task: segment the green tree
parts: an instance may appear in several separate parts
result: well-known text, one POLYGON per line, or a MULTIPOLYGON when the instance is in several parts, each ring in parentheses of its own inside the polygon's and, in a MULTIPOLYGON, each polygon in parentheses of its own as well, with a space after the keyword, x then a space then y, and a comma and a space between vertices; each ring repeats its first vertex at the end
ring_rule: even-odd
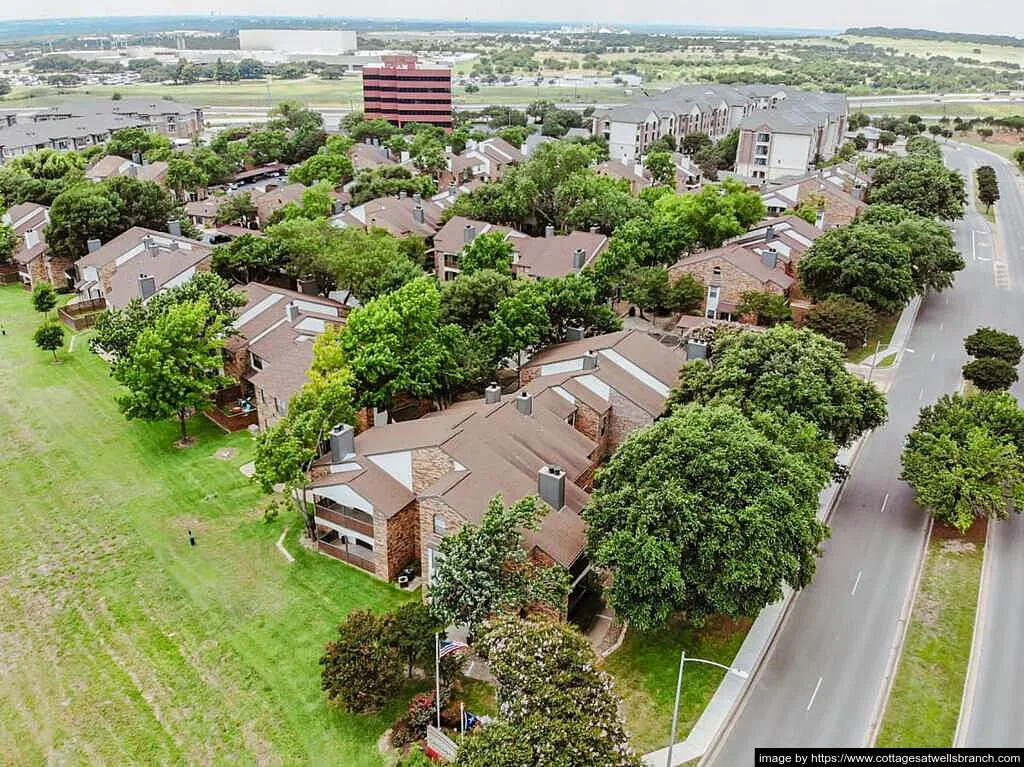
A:
POLYGON ((86 161, 84 152, 60 152, 50 149, 41 149, 8 159, 0 168, 0 196, 9 206, 27 201, 49 206, 59 193, 83 179, 86 161))
POLYGON ((337 641, 328 643, 320 660, 322 688, 330 700, 339 704, 348 712, 365 713, 376 710, 396 696, 400 689, 403 677, 401 652, 389 640, 389 618, 360 610, 351 612, 339 626, 337 641))
POLYGON ((472 331, 489 321, 499 302, 513 293, 515 284, 510 275, 489 269, 483 269, 470 274, 462 273, 457 279, 441 283, 440 321, 457 325, 467 331, 472 331))
POLYGON ((507 241, 503 233, 497 231, 478 235, 469 243, 465 246, 459 257, 458 263, 462 274, 469 275, 481 270, 491 270, 506 274, 510 273, 513 254, 513 248, 511 243, 507 241))
POLYGON ((130 348, 128 354, 115 360, 112 369, 113 377, 126 388, 127 392, 118 398, 118 406, 128 419, 162 420, 175 415, 179 421, 182 444, 188 440, 187 419, 191 411, 205 407, 211 394, 230 383, 230 379, 209 372, 220 369, 222 362, 221 351, 225 326, 222 315, 212 311, 208 300, 173 305, 149 327, 143 330, 130 348))
POLYGON ((703 133, 690 133, 683 137, 681 144, 681 149, 682 153, 692 156, 702 149, 711 147, 713 143, 709 136, 703 133))
POLYGON ((886 417, 886 399, 875 387, 846 371, 844 350, 839 344, 812 331, 781 325, 762 333, 724 330, 718 333, 709 360, 693 360, 682 367, 678 386, 671 392, 668 407, 694 402, 704 404, 725 403, 739 407, 751 417, 758 411, 771 413, 781 419, 794 414, 817 427, 822 434, 840 446, 848 445, 861 434, 882 424, 886 417))
POLYGON ((435 649, 435 634, 445 628, 433 615, 430 608, 421 600, 415 599, 404 603, 388 614, 393 619, 388 632, 389 642, 398 649, 407 664, 407 676, 412 679, 415 668, 428 668, 433 664, 435 649))
POLYGON ((844 296, 838 296, 814 305, 804 318, 802 326, 841 343, 851 350, 863 346, 867 338, 877 325, 877 315, 869 306, 844 296))
POLYGON ((1015 366, 1019 364, 1024 353, 1019 339, 1014 335, 988 327, 981 327, 964 339, 964 346, 967 353, 975 358, 994 358, 1003 360, 1009 364, 1015 366))
POLYGON ((964 365, 962 369, 963 377, 983 391, 991 391, 1006 390, 1019 379, 1015 367, 1004 359, 984 357, 972 361, 964 365))
POLYGON ((921 293, 928 289, 939 291, 951 287, 954 281, 955 273, 964 269, 966 265, 956 246, 949 228, 936 220, 915 216, 911 216, 892 227, 889 232, 910 249, 911 271, 917 291, 921 293))
POLYGON ((432 179, 424 176, 414 176, 407 168, 400 166, 381 166, 375 169, 359 171, 349 189, 352 199, 352 204, 358 206, 370 200, 382 197, 398 195, 402 190, 411 195, 418 194, 428 197, 436 193, 436 184, 432 179))
POLYGON ((838 295, 844 295, 885 313, 895 313, 901 310, 915 292, 914 276, 911 267, 911 249, 897 239, 885 229, 862 223, 853 224, 827 231, 817 239, 801 260, 799 267, 799 279, 804 292, 817 301, 838 295))
POLYGON ((166 136, 137 127, 128 127, 114 132, 106 145, 106 151, 108 155, 117 155, 131 160, 134 153, 145 155, 155 150, 169 152, 171 148, 171 142, 166 136))
POLYGON ((57 350, 62 348, 65 334, 64 327, 60 323, 46 321, 34 332, 33 337, 34 342, 38 348, 52 352, 54 361, 57 361, 57 350))
POLYGON ((121 232, 118 209, 105 193, 100 185, 80 184, 70 187, 56 197, 50 209, 49 220, 45 232, 48 251, 52 257, 66 258, 76 260, 87 254, 87 240, 94 238, 107 242, 121 232))
POLYGON ((900 477, 914 486, 917 502, 941 522, 966 533, 977 517, 1006 518, 1010 506, 1018 510, 1024 502, 1024 459, 1021 452, 1022 415, 1013 397, 1002 391, 964 397, 960 395, 945 395, 934 405, 923 408, 917 424, 908 436, 902 458, 903 470, 900 477))
POLYGON ((599 661, 586 639, 569 624, 537 618, 524 621, 508 618, 492 621, 478 643, 487 654, 495 680, 501 713, 497 720, 461 742, 454 767, 540 767, 553 764, 594 767, 639 767, 640 762, 633 754, 619 713, 622 704, 616 697, 612 680, 599 667, 599 661))
POLYGON ((462 332, 456 325, 440 325, 440 293, 433 279, 421 277, 406 284, 394 292, 384 294, 351 313, 343 330, 336 334, 328 332, 318 337, 314 347, 314 368, 330 369, 337 357, 352 372, 359 405, 391 409, 397 396, 407 394, 415 396, 441 398, 457 383, 459 374, 453 355, 455 340, 462 332))
POLYGON ((635 304, 640 311, 640 315, 643 319, 645 310, 657 313, 664 313, 673 306, 673 295, 669 272, 664 266, 655 267, 637 267, 628 274, 622 288, 622 296, 625 300, 635 304))
POLYGON ((655 152, 648 154, 645 158, 645 166, 650 173, 655 184, 674 187, 676 170, 671 155, 667 152, 655 152))
POLYGON ((742 183, 732 180, 727 180, 721 184, 708 184, 696 193, 681 195, 665 195, 655 203, 655 211, 679 228, 691 232, 697 244, 708 249, 720 247, 726 239, 743 233, 765 216, 765 207, 758 193, 747 189, 742 183))
POLYGON ((397 239, 385 230, 373 228, 368 231, 352 228, 332 231, 329 243, 329 249, 324 255, 324 264, 337 287, 350 290, 363 303, 397 290, 408 283, 423 276, 423 269, 406 256, 397 239))
POLYGON ((245 140, 246 149, 255 164, 260 165, 283 160, 288 150, 289 139, 284 130, 278 129, 252 131, 245 140))
POLYGON ((218 208, 215 222, 219 225, 235 224, 243 226, 256 220, 257 210, 248 191, 227 197, 218 208))
POLYGON ((1017 149, 1013 154, 1013 158, 1016 163, 1021 170, 1024 171, 1024 149, 1017 149))
POLYGON ((0 222, 0 264, 5 264, 9 262, 18 243, 18 237, 12 226, 0 222))
POLYGON ((672 285, 671 306, 673 310, 681 313, 688 314, 699 308, 706 294, 706 287, 691 274, 683 273, 672 285))
POLYGON ((991 206, 1000 199, 1000 195, 997 176, 994 170, 991 166, 981 166, 976 170, 977 192, 979 201, 986 206, 986 211, 991 210, 991 206))
POLYGON ((34 309, 44 315, 44 318, 48 318, 49 312, 56 307, 58 300, 58 296, 56 291, 50 283, 42 281, 35 284, 31 295, 31 301, 34 309))
POLYGON ((737 306, 736 313, 740 316, 755 315, 757 324, 762 326, 769 327, 792 320, 792 311, 785 295, 780 294, 766 293, 759 291, 747 291, 741 294, 741 301, 737 306))
POLYGON ((556 226, 564 226, 581 231, 595 225, 603 233, 610 234, 625 222, 648 213, 648 205, 630 193, 627 181, 598 175, 589 168, 573 174, 558 186, 555 196, 555 216, 556 226))
POLYGON ((355 417, 353 378, 347 370, 340 368, 325 372, 314 371, 309 374, 309 380, 289 402, 284 417, 257 436, 253 480, 268 494, 279 484, 284 486, 303 522, 307 538, 316 541, 317 535, 314 510, 308 504, 306 491, 310 482, 308 466, 317 458, 333 427, 338 424, 353 424, 355 417))
POLYGON ((901 205, 912 212, 927 218, 957 219, 961 217, 966 200, 965 184, 964 179, 958 172, 948 169, 938 160, 920 151, 903 158, 890 157, 882 160, 875 165, 873 178, 867 194, 867 201, 871 203, 886 202, 901 205))
POLYGON ((499 494, 491 499, 478 526, 467 522, 455 534, 443 537, 438 550, 440 560, 430 586, 431 610, 444 625, 468 625, 473 633, 485 621, 496 615, 513 613, 536 604, 542 604, 558 613, 563 613, 569 590, 569 581, 567 572, 557 565, 548 567, 536 565, 527 558, 522 531, 536 529, 549 509, 531 495, 506 507, 499 494))
POLYGON ((319 181, 325 181, 334 186, 350 181, 354 172, 352 162, 345 154, 321 153, 314 155, 298 165, 291 168, 289 172, 289 180, 308 186, 312 185, 319 181))
POLYGON ((584 512, 592 562, 614 574, 608 596, 617 614, 640 631, 661 626, 675 613, 685 610, 688 620, 699 626, 708 615, 749 616, 781 598, 784 582, 797 589, 807 585, 813 576, 818 548, 828 529, 817 520, 818 496, 831 476, 831 460, 817 452, 787 447, 808 440, 807 427, 794 417, 782 422, 760 413, 753 421, 729 405, 702 406, 693 404, 674 409, 670 415, 633 434, 597 474, 595 490, 584 512))

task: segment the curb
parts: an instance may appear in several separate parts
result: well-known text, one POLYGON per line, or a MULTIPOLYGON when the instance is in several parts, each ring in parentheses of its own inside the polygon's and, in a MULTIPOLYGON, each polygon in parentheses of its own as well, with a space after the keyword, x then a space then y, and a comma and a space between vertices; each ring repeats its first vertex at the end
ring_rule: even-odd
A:
POLYGON ((883 679, 883 683, 868 730, 865 743, 865 747, 874 747, 888 702, 901 658, 911 615, 919 589, 925 563, 934 520, 929 516, 926 531, 920 551, 917 571, 898 620, 900 626, 891 648, 883 679))
POLYGON ((987 595, 988 585, 991 575, 991 558, 990 553, 994 527, 993 520, 989 519, 987 528, 983 561, 970 653, 958 720, 953 742, 954 749, 964 747, 972 718, 978 669, 980 661, 981 646, 987 612, 987 595))

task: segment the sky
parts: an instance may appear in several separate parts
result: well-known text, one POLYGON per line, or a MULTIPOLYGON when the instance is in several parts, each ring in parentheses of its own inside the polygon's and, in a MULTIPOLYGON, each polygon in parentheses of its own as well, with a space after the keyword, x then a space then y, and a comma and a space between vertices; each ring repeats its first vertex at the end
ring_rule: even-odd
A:
POLYGON ((618 0, 462 0, 390 0, 381 4, 342 4, 320 0, 143 0, 96 0, 86 3, 76 0, 35 0, 31 2, 1 0, 0 19, 161 14, 205 14, 212 13, 259 15, 356 15, 398 19, 543 20, 589 23, 605 22, 627 27, 632 23, 658 23, 709 26, 839 29, 855 26, 902 26, 948 31, 1024 35, 1024 3, 1019 0, 843 0, 834 3, 817 0, 731 0, 724 2, 653 0, 636 5, 618 0))

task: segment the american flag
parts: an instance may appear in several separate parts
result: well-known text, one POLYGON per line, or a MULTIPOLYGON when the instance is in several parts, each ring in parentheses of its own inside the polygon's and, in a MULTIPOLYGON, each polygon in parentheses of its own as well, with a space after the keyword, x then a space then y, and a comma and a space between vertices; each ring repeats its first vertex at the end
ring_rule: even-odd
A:
POLYGON ((467 644, 461 642, 448 640, 442 640, 438 652, 438 658, 442 658, 451 653, 468 648, 467 644))

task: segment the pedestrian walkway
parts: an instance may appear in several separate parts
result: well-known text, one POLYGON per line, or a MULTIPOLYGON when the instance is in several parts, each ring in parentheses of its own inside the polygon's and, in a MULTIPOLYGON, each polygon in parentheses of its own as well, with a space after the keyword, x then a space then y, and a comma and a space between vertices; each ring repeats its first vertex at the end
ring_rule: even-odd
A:
POLYGON ((906 344, 923 300, 922 296, 918 295, 913 298, 903 310, 888 346, 865 358, 860 364, 867 366, 877 366, 880 362, 893 353, 898 354, 894 365, 898 365, 902 358, 906 344))

